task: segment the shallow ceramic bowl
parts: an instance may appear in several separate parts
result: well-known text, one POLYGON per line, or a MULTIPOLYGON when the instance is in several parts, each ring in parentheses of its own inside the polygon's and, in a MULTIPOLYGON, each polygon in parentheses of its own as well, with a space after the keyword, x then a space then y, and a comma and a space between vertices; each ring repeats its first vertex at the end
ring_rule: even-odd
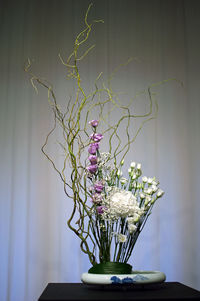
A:
POLYGON ((159 271, 132 271, 132 273, 130 274, 120 274, 116 275, 112 274, 101 274, 83 273, 81 277, 82 282, 88 284, 102 285, 115 284, 133 284, 135 285, 140 284, 138 285, 148 284, 163 283, 166 279, 166 278, 165 274, 159 271))

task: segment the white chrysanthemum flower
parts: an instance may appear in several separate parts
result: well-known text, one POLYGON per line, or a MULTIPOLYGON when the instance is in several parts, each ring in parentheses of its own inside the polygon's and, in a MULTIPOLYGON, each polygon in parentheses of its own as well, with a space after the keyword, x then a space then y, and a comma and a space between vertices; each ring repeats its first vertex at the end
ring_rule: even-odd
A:
POLYGON ((127 238, 127 236, 122 234, 118 234, 118 236, 117 234, 118 242, 122 243, 126 242, 127 238))

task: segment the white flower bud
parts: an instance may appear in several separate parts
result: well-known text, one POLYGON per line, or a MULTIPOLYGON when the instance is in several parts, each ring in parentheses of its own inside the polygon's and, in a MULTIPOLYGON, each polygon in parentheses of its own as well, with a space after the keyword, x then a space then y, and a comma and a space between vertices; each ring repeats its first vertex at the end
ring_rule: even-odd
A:
POLYGON ((137 169, 140 170, 141 170, 141 164, 139 162, 137 165, 137 169))
POLYGON ((121 166, 125 165, 124 164, 124 158, 120 163, 121 166))
POLYGON ((131 162, 130 166, 132 167, 130 168, 135 168, 136 164, 135 162, 131 162))
POLYGON ((148 195, 145 200, 145 201, 144 205, 147 206, 151 200, 151 199, 148 195))
POLYGON ((157 198, 162 197, 164 193, 164 191, 160 189, 158 189, 157 196, 157 198))
POLYGON ((147 184, 152 184, 153 180, 153 178, 148 178, 147 182, 149 183, 147 184))
POLYGON ((142 178, 143 183, 146 183, 148 180, 149 179, 145 176, 143 177, 142 178))
POLYGON ((122 171, 120 170, 117 171, 117 175, 119 178, 122 174, 122 171))
POLYGON ((152 183, 152 185, 158 186, 157 185, 160 183, 154 180, 152 183))
POLYGON ((144 193, 140 193, 140 198, 142 199, 146 198, 145 197, 144 193))
POLYGON ((149 195, 153 193, 153 191, 151 187, 144 189, 144 193, 149 195))
POLYGON ((131 176, 132 179, 135 180, 137 176, 135 176, 137 175, 132 173, 131 176))
POLYGON ((153 192, 156 192, 158 189, 158 187, 154 185, 151 186, 153 192))
POLYGON ((120 180, 120 182, 122 185, 126 184, 128 180, 126 178, 122 177, 120 180))
POLYGON ((152 194, 153 193, 153 189, 152 188, 148 188, 147 191, 148 194, 152 194))
POLYGON ((132 172, 131 168, 130 167, 128 170, 129 176, 132 172))

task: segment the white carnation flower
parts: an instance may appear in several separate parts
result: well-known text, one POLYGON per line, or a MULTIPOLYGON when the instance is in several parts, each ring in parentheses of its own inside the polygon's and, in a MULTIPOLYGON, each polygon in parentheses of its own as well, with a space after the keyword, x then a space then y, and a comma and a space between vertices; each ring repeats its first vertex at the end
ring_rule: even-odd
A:
POLYGON ((110 194, 107 199, 104 200, 104 205, 108 208, 107 210, 107 214, 108 218, 114 219, 118 219, 120 217, 127 218, 125 217, 134 216, 137 212, 137 214, 143 211, 138 207, 137 198, 133 195, 131 191, 127 191, 120 189, 115 188, 110 193, 110 194))
POLYGON ((131 235, 136 229, 138 229, 136 228, 138 227, 133 224, 128 224, 128 229, 131 235))

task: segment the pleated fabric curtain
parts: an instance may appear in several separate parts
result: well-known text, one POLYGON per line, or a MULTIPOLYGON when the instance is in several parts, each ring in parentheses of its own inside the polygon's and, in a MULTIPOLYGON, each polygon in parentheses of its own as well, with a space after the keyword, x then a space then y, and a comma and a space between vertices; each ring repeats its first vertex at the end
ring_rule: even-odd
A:
MULTIPOLYGON (((133 161, 141 163, 144 175, 157 177, 165 193, 164 197, 156 204, 152 214, 137 242, 130 261, 134 269, 151 270, 159 270, 167 274, 167 281, 178 281, 200 290, 200 235, 199 203, 200 163, 199 153, 200 105, 199 97, 200 77, 199 73, 200 59, 200 2, 193 0, 100 0, 94 0, 88 19, 104 19, 104 24, 96 24, 88 45, 96 45, 84 60, 81 71, 84 84, 89 88, 99 73, 103 72, 105 82, 116 67, 133 57, 133 61, 119 70, 112 81, 113 87, 121 96, 122 102, 128 94, 131 97, 154 83, 171 78, 176 79, 154 88, 159 106, 158 118, 146 124, 127 155, 125 167, 133 161)), ((0 10, 0 142, 1 177, 0 202, 0 301, 35 301, 49 282, 80 282, 80 275, 90 268, 89 260, 80 250, 78 238, 67 228, 67 220, 72 205, 65 195, 60 179, 42 153, 41 148, 48 132, 52 128, 53 118, 45 89, 38 87, 37 95, 23 69, 26 59, 31 58, 33 72, 53 83, 58 101, 62 107, 67 104, 74 91, 72 85, 66 79, 66 71, 58 57, 59 52, 65 58, 71 53, 75 36, 84 28, 84 15, 91 1, 85 0, 36 0, 16 1, 6 0, 1 3, 0 10)), ((48 151, 56 156, 59 161, 63 160, 58 148, 59 132, 49 142, 48 151)), ((137 100, 135 110, 140 111, 140 100, 137 100)))

